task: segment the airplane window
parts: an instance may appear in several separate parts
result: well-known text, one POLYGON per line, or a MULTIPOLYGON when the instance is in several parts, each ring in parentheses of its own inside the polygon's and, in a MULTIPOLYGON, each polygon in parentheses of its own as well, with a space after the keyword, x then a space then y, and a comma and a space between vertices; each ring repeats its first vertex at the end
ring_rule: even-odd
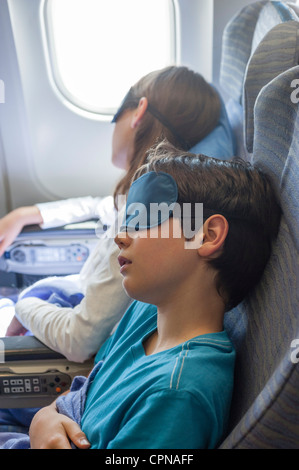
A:
POLYGON ((131 85, 148 72, 176 62, 175 37, 175 0, 48 0, 45 4, 45 21, 48 49, 53 77, 56 85, 68 100, 79 107, 92 112, 109 115, 113 114, 131 85))

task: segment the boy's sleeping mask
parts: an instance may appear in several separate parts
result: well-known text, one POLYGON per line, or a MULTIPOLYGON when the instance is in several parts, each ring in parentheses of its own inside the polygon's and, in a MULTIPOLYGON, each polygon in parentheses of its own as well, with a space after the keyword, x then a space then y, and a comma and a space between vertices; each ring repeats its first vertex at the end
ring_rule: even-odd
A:
MULTIPOLYGON (((120 231, 135 232, 137 236, 138 232, 142 230, 147 230, 159 226, 172 217, 179 218, 181 222, 178 232, 173 232, 173 237, 180 238, 182 234, 181 229, 186 239, 185 248, 198 248, 202 243, 203 204, 199 203, 189 204, 185 203, 181 206, 178 202, 178 188, 176 182, 172 176, 164 172, 156 172, 152 171, 144 174, 132 183, 129 191, 126 205, 126 209, 120 231)), ((161 236, 166 237, 170 235, 167 227, 161 236)))
POLYGON ((178 197, 178 190, 177 185, 172 176, 164 172, 157 173, 152 171, 143 175, 133 182, 130 188, 127 199, 126 210, 122 224, 120 228, 121 231, 136 231, 143 230, 158 226, 171 217, 175 208, 178 197))

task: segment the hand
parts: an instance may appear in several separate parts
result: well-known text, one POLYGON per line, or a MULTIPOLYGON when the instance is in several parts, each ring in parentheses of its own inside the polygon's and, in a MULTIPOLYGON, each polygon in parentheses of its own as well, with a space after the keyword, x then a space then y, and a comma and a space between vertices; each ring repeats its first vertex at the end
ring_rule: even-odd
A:
POLYGON ((0 220, 0 255, 1 257, 9 245, 10 246, 21 231, 25 225, 35 224, 39 224, 43 223, 43 219, 39 210, 36 206, 28 206, 19 208, 12 211, 2 218, 0 220))
POLYGON ((31 449, 72 449, 70 442, 71 440, 78 449, 87 449, 91 446, 85 435, 81 430, 77 423, 64 415, 58 413, 54 401, 54 403, 46 407, 37 412, 32 421, 29 431, 31 449))
POLYGON ((11 322, 8 327, 6 332, 6 336, 23 336, 28 331, 20 322, 17 318, 18 317, 14 316, 11 321, 11 322))

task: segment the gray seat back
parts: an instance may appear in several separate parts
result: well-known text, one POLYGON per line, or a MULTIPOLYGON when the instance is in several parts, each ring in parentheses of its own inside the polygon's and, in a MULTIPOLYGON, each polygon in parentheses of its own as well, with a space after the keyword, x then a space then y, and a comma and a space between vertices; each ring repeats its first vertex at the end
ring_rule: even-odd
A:
POLYGON ((291 86, 299 77, 299 65, 279 75, 264 87, 258 95, 254 109, 254 119, 253 162, 263 168, 270 176, 279 199, 283 212, 279 234, 262 280, 252 294, 236 308, 226 314, 225 325, 237 348, 236 376, 235 387, 231 413, 230 433, 221 445, 221 448, 299 448, 299 358, 296 354, 299 350, 299 167, 299 113, 298 109, 299 93, 291 86))
POLYGON ((250 153, 246 148, 244 140, 244 105, 243 100, 244 80, 246 75, 247 65, 252 55, 262 39, 272 28, 278 24, 290 21, 298 21, 298 18, 293 8, 286 4, 279 1, 267 1, 265 0, 252 3, 240 10, 231 20, 227 25, 223 33, 221 65, 220 72, 220 83, 223 96, 226 102, 228 116, 237 141, 237 156, 241 157, 245 159, 250 159, 250 153))
POLYGON ((244 79, 243 95, 244 121, 244 129, 246 149, 251 155, 253 149, 254 123, 254 105, 257 97, 261 89, 274 78, 283 72, 299 64, 299 21, 292 20, 274 26, 264 37, 258 45, 248 63, 244 79))

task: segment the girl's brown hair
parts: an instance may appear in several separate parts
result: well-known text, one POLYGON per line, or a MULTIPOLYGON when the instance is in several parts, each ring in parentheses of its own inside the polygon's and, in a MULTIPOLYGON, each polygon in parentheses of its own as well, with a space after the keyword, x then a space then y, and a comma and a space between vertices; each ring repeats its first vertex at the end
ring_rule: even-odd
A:
MULTIPOLYGON (((130 100, 127 104, 127 108, 137 107, 140 97, 146 97, 150 105, 154 107, 176 131, 175 134, 150 112, 146 112, 136 132, 133 156, 129 164, 129 168, 127 172, 117 185, 114 192, 114 199, 121 194, 126 194, 130 186, 131 180, 135 172, 146 160, 148 149, 165 138, 177 148, 182 149, 182 143, 179 136, 187 142, 190 148, 199 142, 214 129, 218 122, 220 114, 221 103, 217 91, 199 74, 183 66, 170 66, 160 70, 152 72, 140 79, 130 90, 130 100), (133 95, 137 100, 134 104, 133 95)), ((122 106, 126 107, 126 99, 122 106)))

